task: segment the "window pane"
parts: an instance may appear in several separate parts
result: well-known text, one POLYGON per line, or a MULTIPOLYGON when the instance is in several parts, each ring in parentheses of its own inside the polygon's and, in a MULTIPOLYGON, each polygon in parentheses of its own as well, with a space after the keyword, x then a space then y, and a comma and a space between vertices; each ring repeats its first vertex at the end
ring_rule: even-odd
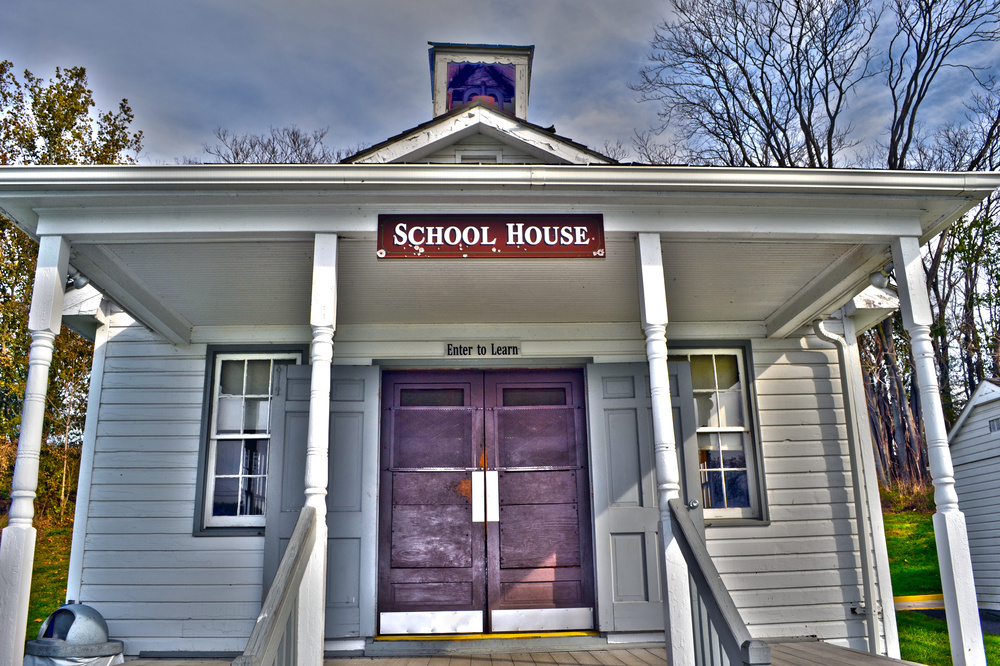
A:
POLYGON ((242 446, 242 440, 219 440, 216 444, 216 475, 235 475, 239 473, 240 469, 242 446))
POLYGON ((268 440, 247 440, 243 443, 245 452, 244 457, 243 473, 249 475, 266 475, 267 471, 267 462, 268 440))
POLYGON ((749 495, 747 479, 747 473, 744 469, 743 471, 728 471, 724 473, 725 477, 727 505, 729 507, 747 508, 750 507, 749 495))
POLYGON ((720 448, 725 451, 743 451, 744 437, 742 433, 720 433, 717 435, 720 448))
POLYGON ((407 407, 431 406, 444 407, 448 406, 455 407, 465 406, 465 390, 461 388, 444 388, 440 389, 400 389, 400 406, 407 407))
POLYGON ((239 482, 239 478, 217 478, 215 481, 215 488, 213 500, 213 515, 218 516, 237 516, 237 511, 239 482))
POLYGON ((721 460, 719 455, 718 438, 718 434, 706 433, 697 434, 699 451, 699 467, 703 469, 710 468, 719 468, 721 460))
POLYGON ((247 362, 246 395, 268 395, 270 391, 271 362, 268 358, 263 360, 251 360, 247 362))
POLYGON ((703 503, 705 508, 723 508, 726 506, 725 497, 725 490, 723 484, 723 476, 721 472, 715 471, 701 472, 703 503))
POLYGON ((722 451, 722 462, 724 467, 729 468, 746 468, 746 460, 744 452, 742 450, 738 451, 722 451))
POLYGON ((517 388, 503 389, 503 405, 507 407, 538 406, 561 406, 566 405, 566 388, 552 387, 550 388, 517 388))
POLYGON ((697 416, 697 425, 699 428, 708 427, 714 428, 719 427, 719 415, 716 401, 717 395, 711 394, 696 394, 695 397, 697 416))
POLYGON ((244 360, 224 360, 221 365, 220 380, 220 394, 231 395, 243 395, 244 360))
POLYGON ((723 389, 739 390, 740 384, 738 366, 736 357, 732 355, 719 355, 714 357, 715 359, 718 388, 723 389))
POLYGON ((690 361, 691 367, 693 388, 696 390, 701 389, 714 389, 716 386, 713 360, 713 356, 691 356, 690 361))
POLYGON ((249 433, 267 433, 269 430, 269 413, 270 399, 262 399, 248 398, 245 400, 244 417, 244 432, 249 433))
POLYGON ((223 397, 218 400, 217 406, 216 425, 216 433, 225 434, 240 433, 243 419, 243 401, 241 397, 231 398, 223 397))
POLYGON ((265 499, 266 477, 244 477, 242 487, 241 515, 263 515, 265 507, 265 499))
POLYGON ((719 405, 719 412, 718 417, 720 426, 726 427, 735 426, 741 426, 744 424, 742 404, 742 393, 733 391, 735 392, 721 392, 716 395, 717 404, 719 405))

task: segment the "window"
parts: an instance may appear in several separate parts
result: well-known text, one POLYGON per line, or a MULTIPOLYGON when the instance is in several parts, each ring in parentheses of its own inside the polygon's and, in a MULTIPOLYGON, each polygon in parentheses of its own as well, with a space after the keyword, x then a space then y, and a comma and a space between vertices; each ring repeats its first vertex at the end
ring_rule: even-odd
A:
POLYGON ((204 527, 263 526, 267 485, 269 443, 271 438, 271 404, 277 388, 277 372, 283 366, 300 363, 302 353, 219 353, 215 355, 212 370, 210 412, 208 418, 207 464, 205 474, 204 527))
POLYGON ((750 404, 750 388, 742 349, 693 351, 685 358, 690 364, 695 407, 698 459, 698 472, 705 518, 761 518, 755 439, 750 404))
POLYGON ((989 431, 991 433, 1000 431, 1000 418, 996 418, 994 419, 990 419, 988 423, 989 427, 989 431))

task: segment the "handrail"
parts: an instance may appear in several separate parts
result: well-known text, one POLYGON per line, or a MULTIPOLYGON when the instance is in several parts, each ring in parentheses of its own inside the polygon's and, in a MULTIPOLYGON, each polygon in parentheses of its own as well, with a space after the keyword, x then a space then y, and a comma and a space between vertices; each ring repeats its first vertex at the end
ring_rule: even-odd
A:
MULTIPOLYGON (((277 663, 279 650, 294 654, 297 641, 294 612, 298 603, 299 589, 317 534, 316 508, 307 506, 302 508, 298 519, 243 654, 232 661, 232 666, 268 666, 277 663)), ((293 658, 287 663, 295 663, 293 658)))
MULTIPOLYGON (((747 666, 762 666, 771 664, 771 651, 769 645, 752 637, 737 608, 728 590, 723 583, 702 539, 682 500, 675 498, 668 501, 672 519, 678 529, 675 536, 688 565, 689 573, 696 587, 697 597, 703 603, 721 647, 726 653, 731 663, 747 666)), ((692 615, 696 617, 699 613, 698 607, 692 607, 692 615)))

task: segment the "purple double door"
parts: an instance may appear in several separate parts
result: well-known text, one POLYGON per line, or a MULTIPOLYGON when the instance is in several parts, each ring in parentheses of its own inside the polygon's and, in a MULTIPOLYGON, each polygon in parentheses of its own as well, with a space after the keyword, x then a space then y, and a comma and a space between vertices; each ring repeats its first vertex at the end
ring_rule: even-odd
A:
POLYGON ((384 372, 382 386, 378 609, 381 634, 458 633, 549 631, 593 628, 594 589, 585 425, 583 374, 576 370, 384 372))

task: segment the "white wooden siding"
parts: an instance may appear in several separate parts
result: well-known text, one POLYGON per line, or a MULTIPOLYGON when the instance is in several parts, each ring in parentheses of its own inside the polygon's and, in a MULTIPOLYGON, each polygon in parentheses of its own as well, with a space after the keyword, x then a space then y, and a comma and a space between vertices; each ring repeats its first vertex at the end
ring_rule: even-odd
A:
POLYGON ((973 406, 951 445, 951 451, 955 470, 956 490, 959 496, 960 508, 965 514, 979 607, 1000 610, 1000 521, 997 517, 998 498, 1000 498, 1000 432, 989 432, 989 420, 1000 417, 1000 400, 996 399, 973 406))
MULTIPOLYGON (((173 347, 119 315, 114 320, 105 363, 88 528, 84 551, 81 601, 93 604, 108 619, 111 635, 125 639, 127 652, 241 651, 260 606, 263 537, 192 536, 206 351, 204 346, 173 347)), ((854 612, 862 599, 860 563, 840 379, 835 350, 814 338, 781 341, 755 340, 753 360, 770 524, 707 527, 708 548, 743 614, 757 635, 771 637, 810 635, 863 650, 866 646, 864 617, 854 612)), ((632 349, 638 334, 623 325, 607 343, 632 349)), ((401 340, 385 341, 398 359, 402 356, 401 340)), ((386 356, 375 341, 367 352, 377 358, 386 356)), ((562 335, 572 339, 572 325, 562 335)))
POLYGON ((768 637, 812 635, 857 649, 867 650, 865 618, 853 611, 862 601, 862 578, 858 548, 856 514, 836 349, 812 337, 792 340, 755 340, 753 357, 770 525, 706 528, 709 551, 754 635, 768 637))
POLYGON ((105 360, 83 564, 81 602, 93 605, 108 621, 110 636, 125 639, 126 653, 185 651, 242 651, 260 607, 263 537, 192 537, 206 353, 205 345, 174 347, 122 315, 114 316, 105 360))

